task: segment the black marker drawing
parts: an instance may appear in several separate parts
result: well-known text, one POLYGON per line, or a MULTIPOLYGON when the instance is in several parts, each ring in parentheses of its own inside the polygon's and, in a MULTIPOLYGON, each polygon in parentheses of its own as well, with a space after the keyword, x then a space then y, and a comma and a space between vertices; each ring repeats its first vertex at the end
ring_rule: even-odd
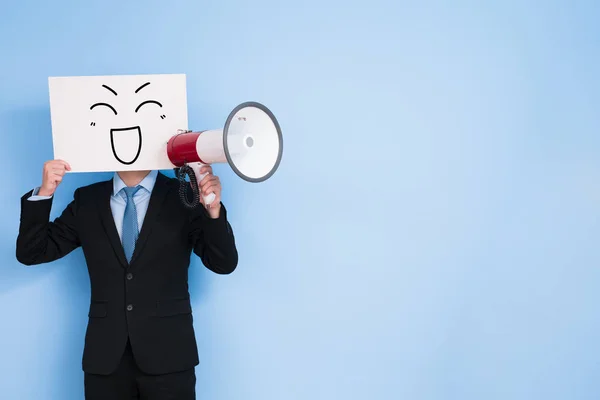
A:
MULTIPOLYGON (((117 161, 126 165, 131 165, 137 160, 141 152, 142 146, 142 134, 140 126, 132 126, 134 127, 120 128, 110 128, 110 137, 113 154, 117 161), (123 155, 125 149, 118 149, 118 138, 124 135, 130 135, 132 134, 137 136, 137 148, 132 159, 126 159, 123 155)), ((90 110, 99 107, 105 107, 110 109, 116 115, 118 115, 117 110, 111 105, 107 103, 101 102, 93 104, 90 108, 90 110)), ((137 113, 143 105, 154 104, 162 108, 163 106, 158 100, 146 100, 139 104, 135 109, 135 113, 137 113)), ((135 90, 136 95, 141 90, 151 84, 150 82, 146 82, 135 90)), ((116 96, 118 96, 117 92, 113 89, 106 85, 101 86, 116 96)), ((167 116, 161 113, 160 118, 164 120, 167 116)), ((91 122, 90 126, 96 126, 96 122, 91 122)), ((132 142, 125 140, 127 144, 132 142)))
POLYGON ((116 91, 106 85, 102 85, 102 87, 103 87, 110 91, 116 96, 117 96, 117 95, 116 91))
POLYGON ((143 105, 148 104, 156 104, 160 107, 162 108, 163 107, 161 103, 157 101, 153 100, 149 100, 142 102, 135 110, 136 114, 138 111, 143 105))
POLYGON ((141 129, 138 125, 134 127, 124 128, 114 128, 110 130, 111 147, 112 147, 113 154, 118 161, 123 164, 127 165, 131 165, 136 161, 139 156, 141 152, 142 142, 142 138, 141 129), (115 143, 115 134, 120 132, 124 133, 133 131, 137 132, 138 138, 138 148, 136 153, 133 159, 128 161, 122 159, 119 155, 116 148, 115 143))
POLYGON ((116 116, 117 114, 117 112, 114 107, 107 103, 96 103, 90 107, 90 110, 94 109, 94 108, 99 106, 103 106, 107 107, 111 109, 116 116))
POLYGON ((147 86, 150 85, 150 82, 147 82, 141 86, 137 89, 136 89, 135 93, 137 93, 142 89, 147 86))

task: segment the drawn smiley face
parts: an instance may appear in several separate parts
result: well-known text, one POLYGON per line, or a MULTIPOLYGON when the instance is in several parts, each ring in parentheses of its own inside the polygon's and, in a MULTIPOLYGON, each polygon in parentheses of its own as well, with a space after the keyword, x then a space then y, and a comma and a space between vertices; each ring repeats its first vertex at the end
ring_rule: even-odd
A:
MULTIPOLYGON (((141 153, 142 147, 143 139, 142 129, 139 125, 126 127, 116 127, 110 128, 110 139, 113 154, 117 161, 125 165, 130 165, 136 162, 141 153)), ((164 107, 158 100, 142 100, 133 111, 137 114, 143 108, 154 106, 164 107)), ((90 111, 103 107, 109 109, 116 117, 118 114, 117 109, 107 102, 98 102, 90 106, 90 111)), ((141 90, 150 85, 150 82, 146 82, 135 90, 133 95, 137 95, 141 90)), ((119 94, 112 88, 103 84, 102 87, 111 92, 115 97, 119 94)), ((167 116, 161 113, 160 117, 163 121, 167 116)), ((96 122, 90 122, 92 127, 96 126, 96 122)))

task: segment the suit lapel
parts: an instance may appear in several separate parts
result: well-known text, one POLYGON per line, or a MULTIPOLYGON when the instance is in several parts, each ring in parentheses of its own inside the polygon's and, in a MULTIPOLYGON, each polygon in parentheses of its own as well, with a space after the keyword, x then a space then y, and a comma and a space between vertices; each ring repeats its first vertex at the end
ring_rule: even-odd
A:
POLYGON ((156 182, 151 195, 146 214, 144 218, 142 226, 131 261, 130 265, 134 263, 139 256, 151 233, 154 226, 157 221, 167 194, 171 188, 169 184, 168 178, 159 172, 157 175, 156 182))
POLYGON ((112 180, 108 180, 103 188, 102 193, 98 198, 98 205, 102 222, 108 238, 114 250, 116 255, 123 267, 127 267, 128 265, 122 244, 120 240, 111 209, 110 202, 113 189, 112 180))

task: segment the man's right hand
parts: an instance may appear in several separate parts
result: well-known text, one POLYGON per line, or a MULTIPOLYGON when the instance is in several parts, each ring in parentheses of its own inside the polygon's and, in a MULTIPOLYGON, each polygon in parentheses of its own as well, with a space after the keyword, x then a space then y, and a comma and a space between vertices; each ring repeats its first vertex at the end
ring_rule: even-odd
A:
POLYGON ((66 162, 62 160, 53 160, 48 162, 44 163, 42 184, 38 193, 38 195, 43 196, 52 196, 61 182, 66 172, 71 170, 70 165, 66 162))

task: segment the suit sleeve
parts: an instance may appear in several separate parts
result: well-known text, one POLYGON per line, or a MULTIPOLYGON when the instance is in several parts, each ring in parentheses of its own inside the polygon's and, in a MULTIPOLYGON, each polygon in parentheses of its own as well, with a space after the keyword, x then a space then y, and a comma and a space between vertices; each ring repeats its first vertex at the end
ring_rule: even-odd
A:
POLYGON ((211 218, 202 206, 198 207, 199 211, 196 211, 191 221, 191 230, 190 235, 193 245, 193 251, 202 261, 205 266, 212 271, 219 274, 230 274, 236 269, 238 262, 238 255, 234 235, 230 224, 227 219, 227 211, 221 202, 220 216, 215 219, 211 218))
POLYGON ((60 216, 53 221, 49 221, 53 198, 30 201, 34 191, 30 191, 21 198, 21 210, 19 231, 16 244, 16 257, 19 262, 28 266, 51 262, 65 256, 81 245, 77 228, 77 218, 78 190, 76 190, 73 201, 67 206, 60 216))
POLYGON ((54 196, 42 196, 38 195, 40 188, 41 187, 38 187, 34 189, 32 194, 31 195, 28 199, 30 201, 34 201, 50 199, 54 196))

